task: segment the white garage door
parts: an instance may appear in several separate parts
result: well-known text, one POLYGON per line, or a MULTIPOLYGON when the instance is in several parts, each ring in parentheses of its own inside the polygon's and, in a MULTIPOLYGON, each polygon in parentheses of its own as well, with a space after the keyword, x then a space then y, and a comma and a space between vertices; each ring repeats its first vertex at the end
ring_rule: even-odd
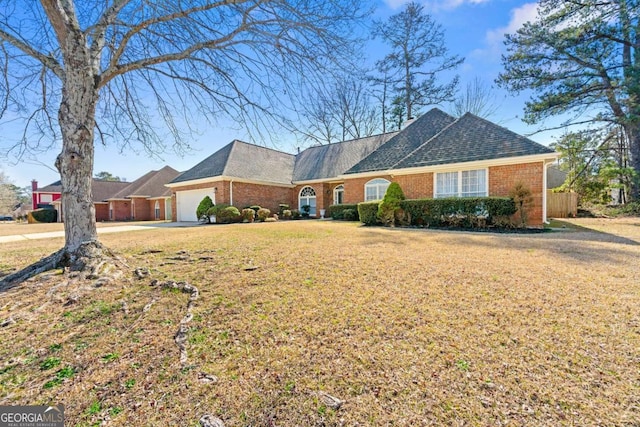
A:
POLYGON ((176 191, 177 219, 180 222, 193 222, 197 221, 196 210, 199 204, 202 200, 207 195, 213 199, 213 188, 205 189, 182 191, 176 191))

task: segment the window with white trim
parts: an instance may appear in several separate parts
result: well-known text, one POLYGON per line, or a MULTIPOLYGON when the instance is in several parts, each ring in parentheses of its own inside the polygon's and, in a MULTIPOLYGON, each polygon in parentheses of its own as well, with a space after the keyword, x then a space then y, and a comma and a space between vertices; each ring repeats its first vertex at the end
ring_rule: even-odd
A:
POLYGON ((344 194, 344 185, 339 185, 334 188, 333 194, 334 192, 334 203, 332 204, 338 205, 343 204, 344 194))
POLYGON ((154 211, 155 213, 155 219, 158 220, 160 219, 160 215, 161 213, 160 208, 160 204, 158 200, 156 200, 155 203, 154 211))
POLYGON ((434 198, 455 197, 488 197, 487 173, 486 169, 450 172, 435 173, 435 187, 434 198))
POLYGON ((387 179, 377 178, 370 181, 365 184, 365 201, 371 201, 382 200, 390 183, 387 179))
POLYGON ((114 215, 113 202, 109 202, 109 220, 114 220, 114 215))
POLYGON ((299 195, 299 209, 302 213, 303 209, 302 206, 309 205, 309 216, 316 216, 316 192, 312 187, 308 186, 302 189, 299 195))

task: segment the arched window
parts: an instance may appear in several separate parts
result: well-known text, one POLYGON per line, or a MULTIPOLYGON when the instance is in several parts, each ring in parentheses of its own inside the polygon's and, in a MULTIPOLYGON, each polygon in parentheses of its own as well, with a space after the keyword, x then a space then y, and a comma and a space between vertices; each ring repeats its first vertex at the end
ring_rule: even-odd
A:
POLYGON ((158 200, 156 200, 155 203, 155 209, 154 207, 155 215, 155 219, 158 220, 160 219, 160 213, 161 215, 160 208, 160 204, 158 200))
POLYGON ((309 216, 316 216, 316 192, 312 187, 308 186, 303 188, 300 192, 299 197, 299 209, 301 213, 307 212, 303 208, 303 206, 309 205, 309 216))
POLYGON ((344 194, 344 185, 339 185, 335 187, 333 192, 334 196, 334 202, 332 202, 336 205, 343 204, 344 194))
POLYGON ((371 201, 382 200, 389 185, 390 185, 390 181, 381 178, 377 178, 370 181, 365 184, 365 201, 371 201))
POLYGON ((113 202, 109 202, 109 220, 113 221, 114 219, 114 213, 113 206, 113 202))

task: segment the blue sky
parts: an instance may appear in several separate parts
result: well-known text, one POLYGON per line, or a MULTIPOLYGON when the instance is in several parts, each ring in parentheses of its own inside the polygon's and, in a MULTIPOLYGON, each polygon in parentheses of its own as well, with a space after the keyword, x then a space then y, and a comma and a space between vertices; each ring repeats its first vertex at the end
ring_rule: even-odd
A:
MULTIPOLYGON (((426 8, 443 27, 450 52, 466 58, 465 62, 457 72, 461 78, 461 88, 477 77, 491 86, 501 70, 501 55, 504 51, 503 42, 505 32, 513 32, 528 20, 534 20, 536 13, 536 3, 519 0, 446 0, 442 1, 422 1, 426 8)), ((152 159, 141 150, 138 154, 130 152, 120 153, 117 148, 96 144, 94 172, 106 171, 132 181, 151 170, 158 169, 167 164, 180 171, 187 170, 234 139, 248 139, 247 135, 231 123, 220 120, 219 126, 212 128, 203 124, 199 136, 192 141, 193 152, 180 157, 170 154, 162 155, 162 159, 152 159)), ((490 119, 499 124, 545 145, 550 144, 560 131, 532 134, 541 126, 528 126, 520 120, 528 93, 515 96, 495 88, 495 96, 500 107, 490 119)), ((33 178, 43 186, 60 179, 53 165, 59 146, 40 155, 37 162, 25 160, 18 164, 8 163, 3 159, 0 167, 17 186, 27 186, 33 178)), ((19 138, 21 129, 3 119, 1 127, 0 151, 4 151, 19 138)), ((385 0, 377 2, 375 17, 382 19, 400 11, 407 0, 385 0)), ((372 47, 368 56, 372 63, 385 53, 372 47)), ((275 147, 284 151, 295 152, 294 141, 289 144, 283 143, 275 147)), ((441 106, 446 111, 448 106, 441 106)))

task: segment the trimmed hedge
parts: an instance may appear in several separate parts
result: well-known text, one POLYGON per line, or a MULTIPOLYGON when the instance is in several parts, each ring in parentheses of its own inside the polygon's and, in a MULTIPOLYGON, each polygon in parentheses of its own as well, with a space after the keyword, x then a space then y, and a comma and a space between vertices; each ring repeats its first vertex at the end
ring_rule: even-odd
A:
POLYGON ((418 226, 483 228, 499 223, 500 226, 504 226, 510 216, 514 214, 517 210, 513 199, 501 197, 482 197, 478 198, 452 198, 405 200, 401 202, 401 206, 405 213, 407 221, 412 225, 418 226))
POLYGON ((357 205, 360 221, 366 225, 376 225, 378 222, 378 217, 377 215, 378 211, 378 207, 380 202, 376 201, 377 202, 362 202, 357 205))
POLYGON ((358 204, 340 204, 338 205, 330 205, 328 208, 328 216, 336 220, 358 221, 359 219, 357 214, 358 210, 358 204), (353 213, 349 213, 349 215, 345 215, 344 212, 348 210, 355 212, 355 216, 353 213), (349 218, 346 217, 349 216, 349 218))
POLYGON ((53 209, 38 209, 29 213, 29 214, 35 222, 46 223, 53 223, 57 222, 57 210, 53 209))

